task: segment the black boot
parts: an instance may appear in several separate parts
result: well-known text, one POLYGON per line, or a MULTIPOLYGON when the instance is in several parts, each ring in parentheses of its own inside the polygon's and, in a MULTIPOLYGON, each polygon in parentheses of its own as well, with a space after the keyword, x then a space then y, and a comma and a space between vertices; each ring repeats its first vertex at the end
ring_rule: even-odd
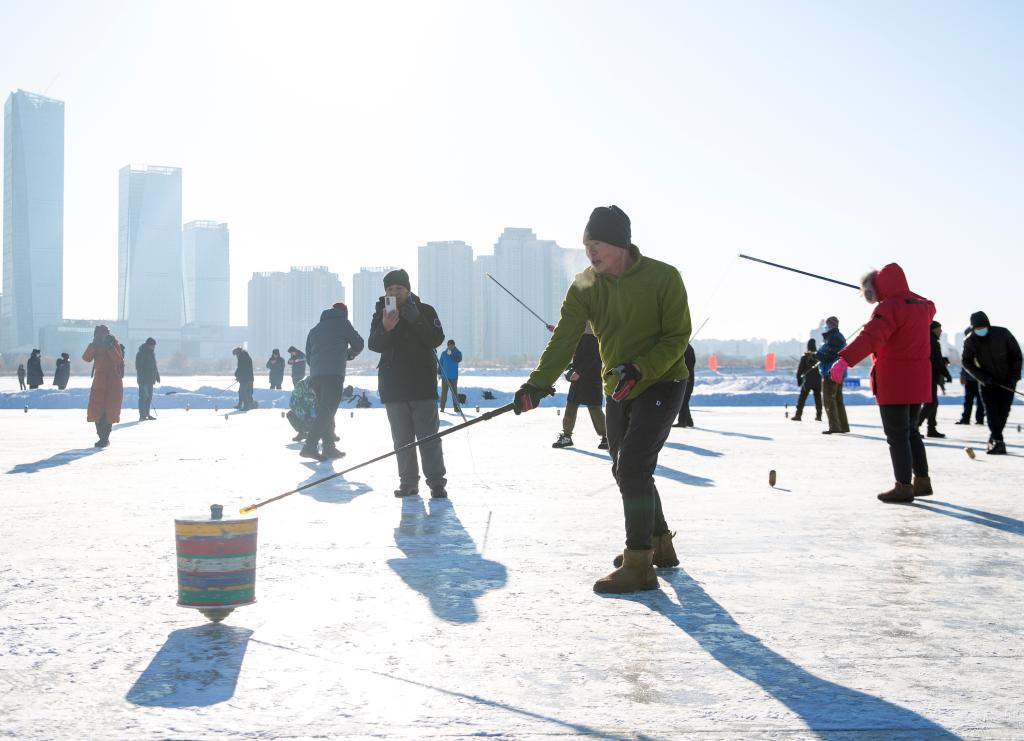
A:
POLYGON ((926 437, 931 438, 944 438, 947 436, 940 432, 936 428, 928 428, 926 435, 926 437))

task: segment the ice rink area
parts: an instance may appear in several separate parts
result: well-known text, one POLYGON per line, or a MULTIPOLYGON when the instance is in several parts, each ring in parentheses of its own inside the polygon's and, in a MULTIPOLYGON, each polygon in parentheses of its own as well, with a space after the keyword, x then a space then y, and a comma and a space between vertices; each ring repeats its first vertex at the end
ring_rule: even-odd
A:
POLYGON ((0 736, 29 739, 441 738, 445 737, 687 739, 1019 739, 1024 737, 1024 444, 1016 408, 1008 429, 1009 457, 984 456, 985 427, 953 426, 959 407, 940 406, 940 427, 950 437, 928 443, 935 495, 910 505, 882 505, 874 496, 893 482, 876 408, 850 407, 853 434, 824 437, 819 423, 786 420, 781 406, 696 408, 697 429, 673 429, 657 480, 682 566, 659 571, 661 591, 602 598, 590 590, 622 546, 621 503, 585 413, 576 425, 577 449, 551 449, 561 421, 550 407, 518 418, 506 415, 445 438, 450 501, 396 500, 394 461, 381 462, 260 509, 257 600, 217 626, 176 603, 174 517, 206 513, 213 502, 230 512, 390 449, 384 410, 339 411, 342 461, 304 463, 278 409, 238 413, 158 408, 159 421, 116 425, 107 450, 97 450, 83 410, 0 410, 0 736))

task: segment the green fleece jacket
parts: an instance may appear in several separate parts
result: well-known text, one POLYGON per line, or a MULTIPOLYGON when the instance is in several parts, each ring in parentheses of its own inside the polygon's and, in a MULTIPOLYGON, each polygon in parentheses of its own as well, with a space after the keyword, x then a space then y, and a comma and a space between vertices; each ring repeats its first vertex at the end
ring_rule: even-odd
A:
MULTIPOLYGON (((688 378, 684 355, 692 330, 686 290, 678 270, 671 265, 645 257, 633 246, 636 261, 620 278, 598 275, 591 266, 576 276, 564 299, 558 324, 528 382, 540 388, 550 387, 568 364, 587 321, 591 322, 598 339, 604 374, 620 363, 633 363, 640 369, 641 379, 627 398, 632 400, 656 383, 688 378)), ((619 381, 617 376, 605 377, 605 392, 610 395, 619 381)))

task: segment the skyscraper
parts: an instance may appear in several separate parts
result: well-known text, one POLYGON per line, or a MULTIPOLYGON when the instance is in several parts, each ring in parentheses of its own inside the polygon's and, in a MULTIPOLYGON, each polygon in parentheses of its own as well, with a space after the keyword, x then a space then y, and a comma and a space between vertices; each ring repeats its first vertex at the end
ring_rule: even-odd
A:
POLYGON ((350 309, 350 318, 355 328, 364 339, 368 339, 372 315, 374 311, 377 299, 384 294, 383 279, 386 274, 397 268, 391 267, 362 267, 353 277, 353 297, 350 309))
POLYGON ((418 249, 418 284, 415 293, 436 309, 447 339, 455 339, 466 357, 477 357, 478 351, 473 345, 473 308, 472 304, 473 256, 472 248, 463 241, 443 241, 439 242, 429 242, 418 249))
POLYGON ((248 316, 249 350, 259 368, 261 358, 269 357, 271 349, 278 348, 284 353, 291 344, 303 350, 309 330, 317 324, 323 311, 334 304, 345 300, 344 288, 337 274, 331 272, 324 266, 291 267, 289 272, 258 272, 253 274, 248 286, 248 316))
POLYGON ((182 237, 185 280, 185 323, 224 328, 229 327, 230 303, 229 232, 227 224, 210 221, 193 221, 184 225, 182 237))
POLYGON ((9 95, 4 108, 3 269, 3 288, 0 300, 0 324, 5 325, 6 349, 28 349, 37 345, 39 330, 42 326, 59 324, 62 320, 64 147, 64 102, 19 90, 9 95))
POLYGON ((181 224, 182 180, 180 168, 158 167, 136 170, 127 165, 120 170, 119 195, 119 253, 118 318, 127 322, 130 331, 179 330, 184 323, 184 291, 181 224))
POLYGON ((498 357, 495 340, 495 313, 493 289, 497 288, 487 276, 487 273, 493 273, 495 269, 495 259, 493 255, 482 255, 476 257, 473 263, 472 282, 472 347, 476 358, 484 360, 494 360, 498 357))

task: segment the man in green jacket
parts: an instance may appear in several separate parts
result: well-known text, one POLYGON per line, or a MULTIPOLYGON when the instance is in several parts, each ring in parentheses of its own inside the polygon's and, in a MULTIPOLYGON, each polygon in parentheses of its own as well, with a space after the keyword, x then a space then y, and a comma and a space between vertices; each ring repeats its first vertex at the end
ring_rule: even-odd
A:
POLYGON ((627 546, 614 571, 594 583, 596 593, 624 593, 659 588, 654 568, 676 566, 678 562, 653 476, 659 455, 682 404, 684 381, 689 375, 683 358, 692 330, 685 286, 676 267, 643 256, 632 242, 629 217, 616 206, 595 208, 582 237, 591 266, 577 276, 564 298, 560 319, 532 375, 515 395, 515 414, 534 409, 566 366, 589 320, 598 338, 607 395, 607 428, 613 473, 622 494, 627 546))

